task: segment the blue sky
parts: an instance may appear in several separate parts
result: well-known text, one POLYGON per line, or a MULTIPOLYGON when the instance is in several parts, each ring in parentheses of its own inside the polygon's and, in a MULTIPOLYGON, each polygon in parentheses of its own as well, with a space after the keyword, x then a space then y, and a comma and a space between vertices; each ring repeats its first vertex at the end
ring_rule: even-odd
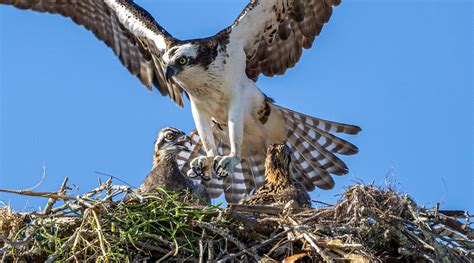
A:
MULTIPOLYGON (((445 209, 473 209, 474 164, 473 151, 473 53, 472 2, 451 0, 437 1, 374 1, 346 1, 334 11, 333 17, 311 49, 306 51, 298 65, 281 77, 259 79, 258 86, 281 105, 313 116, 362 126, 363 132, 355 137, 345 137, 360 147, 359 155, 344 158, 351 170, 349 175, 335 178, 336 186, 334 190, 312 192, 313 198, 333 203, 343 188, 357 181, 384 183, 387 173, 395 179, 400 190, 409 193, 419 204, 431 206, 440 201, 445 209)), ((66 175, 82 191, 96 187, 98 175, 95 171, 114 175, 137 187, 151 168, 153 145, 156 133, 164 126, 173 126, 190 132, 194 127, 188 102, 183 110, 157 92, 149 93, 120 63, 110 50, 86 30, 59 16, 22 11, 0 5, 0 87, 1 93, 0 188, 24 189, 35 185, 42 175, 42 165, 46 165, 46 176, 42 185, 36 190, 56 190, 66 175)), ((199 0, 142 0, 137 2, 150 11, 158 22, 175 36, 182 39, 210 36, 231 23, 248 2, 244 0, 199 0)), ((0 199, 18 209, 32 209, 45 204, 46 200, 0 194, 0 199)))

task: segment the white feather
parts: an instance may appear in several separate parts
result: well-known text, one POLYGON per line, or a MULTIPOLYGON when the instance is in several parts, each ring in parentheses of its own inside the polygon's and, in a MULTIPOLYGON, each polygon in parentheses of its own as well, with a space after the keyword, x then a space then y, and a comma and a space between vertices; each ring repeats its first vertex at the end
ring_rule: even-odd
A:
POLYGON ((167 48, 166 43, 164 37, 155 33, 151 30, 146 27, 143 21, 139 20, 131 11, 121 4, 116 0, 104 0, 111 9, 115 11, 120 22, 130 31, 136 36, 140 36, 145 37, 154 41, 157 48, 163 52, 167 48))

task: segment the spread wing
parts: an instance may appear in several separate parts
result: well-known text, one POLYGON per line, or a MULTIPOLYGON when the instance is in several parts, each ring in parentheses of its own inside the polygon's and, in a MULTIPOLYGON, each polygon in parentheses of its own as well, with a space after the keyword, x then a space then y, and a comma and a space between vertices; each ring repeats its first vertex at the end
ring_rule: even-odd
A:
POLYGON ((163 96, 167 95, 179 105, 183 106, 183 89, 175 82, 166 83, 161 55, 176 40, 156 22, 150 14, 131 0, 32 0, 0 0, 0 4, 12 5, 20 9, 29 9, 40 12, 58 14, 69 18, 77 24, 83 26, 94 33, 96 37, 110 47, 119 58, 123 65, 151 91, 153 84, 163 96))
POLYGON ((332 13, 332 7, 340 4, 341 0, 252 0, 232 25, 223 31, 229 34, 230 41, 240 42, 244 48, 247 57, 246 66, 246 72, 248 77, 256 81, 260 73, 266 76, 282 75, 289 68, 293 67, 301 57, 303 49, 307 49, 311 47, 314 40, 320 33, 325 23, 329 21, 332 13))

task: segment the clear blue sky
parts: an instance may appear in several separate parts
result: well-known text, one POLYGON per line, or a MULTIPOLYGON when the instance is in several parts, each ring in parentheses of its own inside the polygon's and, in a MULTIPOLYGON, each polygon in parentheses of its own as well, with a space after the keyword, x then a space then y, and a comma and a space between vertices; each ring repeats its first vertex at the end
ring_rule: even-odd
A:
MULTIPOLYGON (((346 137, 361 148, 358 155, 344 158, 351 170, 347 176, 335 178, 337 187, 330 191, 315 191, 312 197, 333 203, 341 189, 356 181, 383 183, 387 173, 392 172, 401 190, 407 192, 420 204, 431 206, 438 202, 448 209, 473 209, 473 162, 473 53, 472 2, 451 0, 437 1, 346 1, 334 11, 332 18, 311 50, 306 50, 298 65, 282 77, 260 78, 258 85, 281 105, 321 118, 360 125, 364 131, 357 137, 346 137)), ((0 6, 0 56, 1 118, 0 187, 19 189, 31 187, 41 178, 43 162, 47 168, 45 182, 36 190, 56 190, 65 175, 83 191, 93 188, 97 183, 97 171, 117 176, 137 187, 151 167, 153 144, 157 131, 166 126, 173 126, 190 132, 194 127, 188 103, 183 110, 157 92, 149 93, 121 64, 111 51, 88 31, 59 16, 17 10, 10 7, 0 6)), ((209 36, 231 23, 248 2, 244 0, 187 0, 137 0, 173 35, 182 39, 209 36)), ((0 194, 0 200, 12 203, 18 210, 24 207, 35 208, 44 204, 46 200, 0 194)))

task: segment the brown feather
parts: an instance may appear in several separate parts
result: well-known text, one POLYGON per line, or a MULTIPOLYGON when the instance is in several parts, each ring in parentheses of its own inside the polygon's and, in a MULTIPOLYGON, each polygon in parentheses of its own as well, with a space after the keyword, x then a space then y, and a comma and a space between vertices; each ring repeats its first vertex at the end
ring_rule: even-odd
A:
MULTIPOLYGON (((294 0, 287 2, 289 6, 283 5, 284 1, 275 1, 272 20, 269 25, 261 29, 261 33, 257 35, 259 39, 249 39, 244 48, 247 55, 247 61, 246 72, 248 77, 256 81, 261 73, 266 76, 283 75, 288 68, 293 67, 299 60, 302 54, 302 50, 310 48, 315 38, 321 31, 325 23, 327 23, 332 14, 333 6, 340 5, 340 0, 294 0), (277 7, 278 4, 282 5, 277 7)), ((239 27, 240 23, 249 17, 255 17, 260 15, 258 7, 263 1, 252 0, 241 13, 231 26, 222 31, 221 34, 232 34, 233 30, 239 27)))
MULTIPOLYGON (((69 18, 79 25, 83 26, 88 30, 93 32, 96 37, 110 47, 119 58, 122 64, 129 70, 131 74, 138 77, 142 84, 150 90, 153 84, 163 96, 167 95, 180 106, 184 106, 183 95, 182 97, 183 89, 179 85, 172 80, 169 84, 164 77, 164 70, 161 64, 161 53, 154 46, 153 42, 143 37, 134 36, 120 21, 116 14, 104 1, 92 0, 76 0, 62 1, 40 0, 0 0, 0 4, 5 4, 14 6, 20 9, 29 9, 40 12, 44 12, 61 15, 69 18)), ((118 0, 118 2, 132 12, 143 24, 146 28, 159 35, 163 36, 169 47, 177 42, 166 30, 156 23, 152 16, 146 11, 132 1, 128 0, 118 0)))
POLYGON ((298 206, 305 207, 310 207, 311 203, 308 194, 302 185, 294 180, 290 172, 290 152, 288 147, 284 144, 275 144, 268 148, 265 164, 265 184, 261 187, 257 188, 255 194, 246 198, 240 202, 244 204, 261 205, 284 205, 293 200, 298 206))

